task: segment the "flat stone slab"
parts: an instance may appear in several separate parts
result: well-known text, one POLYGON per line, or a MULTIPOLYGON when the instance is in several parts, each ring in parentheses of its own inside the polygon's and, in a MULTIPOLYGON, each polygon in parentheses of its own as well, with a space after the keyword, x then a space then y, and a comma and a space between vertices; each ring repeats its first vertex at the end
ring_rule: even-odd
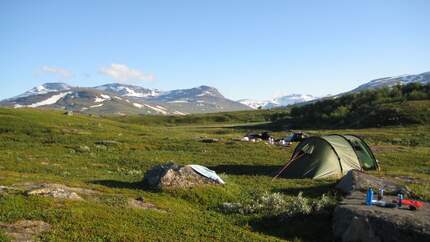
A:
POLYGON ((388 195, 396 195, 399 193, 410 195, 411 193, 409 189, 405 186, 398 184, 398 182, 390 178, 376 177, 357 170, 350 170, 340 181, 335 188, 346 194, 350 193, 354 191, 359 191, 366 192, 369 187, 373 188, 374 191, 378 191, 380 188, 384 188, 384 193, 388 195))
POLYGON ((0 228, 4 229, 7 236, 11 238, 15 242, 27 242, 34 241, 34 238, 40 234, 47 231, 51 229, 51 225, 45 222, 36 220, 20 220, 12 224, 6 224, 0 223, 0 228))
MULTIPOLYGON (((364 205, 365 193, 358 191, 354 191, 341 202, 335 209, 333 217, 333 228, 334 236, 337 241, 352 242, 366 241, 367 242, 377 242, 396 241, 400 242, 409 241, 430 241, 430 205, 427 203, 416 211, 408 210, 406 206, 400 208, 389 208, 374 206, 368 206, 364 205)), ((394 196, 384 196, 384 201, 390 202, 397 198, 394 196)))
POLYGON ((98 192, 92 190, 80 188, 73 187, 69 187, 62 184, 32 184, 26 192, 27 195, 34 195, 54 197, 54 198, 72 200, 84 200, 79 194, 87 195, 91 195, 98 194, 98 192))
POLYGON ((143 198, 139 198, 135 199, 133 198, 129 198, 127 203, 129 208, 142 209, 147 210, 145 209, 153 210, 161 212, 165 212, 165 211, 160 209, 155 205, 151 203, 147 202, 145 202, 143 198))

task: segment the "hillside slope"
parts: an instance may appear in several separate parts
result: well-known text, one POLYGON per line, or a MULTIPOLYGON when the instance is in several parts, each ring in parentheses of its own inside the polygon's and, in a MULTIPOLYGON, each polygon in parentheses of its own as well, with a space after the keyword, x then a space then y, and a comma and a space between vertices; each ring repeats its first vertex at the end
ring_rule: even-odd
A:
POLYGON ((430 122, 430 84, 422 85, 418 83, 413 83, 403 86, 396 86, 389 88, 384 88, 349 94, 333 99, 328 99, 305 105, 300 106, 296 106, 291 109, 291 119, 287 121, 294 127, 343 128, 352 128, 375 127, 391 125, 425 124, 430 122))
POLYGON ((424 73, 413 75, 405 75, 390 77, 379 78, 374 80, 372 80, 359 86, 351 91, 352 92, 357 92, 365 90, 370 90, 387 87, 392 87, 396 85, 405 85, 413 83, 417 83, 425 85, 425 84, 430 83, 430 72, 424 72, 424 73))

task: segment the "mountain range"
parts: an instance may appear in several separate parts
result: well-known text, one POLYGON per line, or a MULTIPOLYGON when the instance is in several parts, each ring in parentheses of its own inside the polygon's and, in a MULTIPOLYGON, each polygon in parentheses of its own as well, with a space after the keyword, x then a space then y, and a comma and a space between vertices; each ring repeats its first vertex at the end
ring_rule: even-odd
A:
MULTIPOLYGON (((320 99, 311 95, 296 94, 282 95, 269 100, 242 99, 237 101, 230 100, 222 95, 215 87, 201 86, 195 88, 166 91, 145 88, 139 86, 114 83, 93 87, 77 87, 62 83, 46 83, 40 86, 35 87, 17 96, 0 101, 0 106, 19 108, 29 107, 34 108, 53 108, 93 114, 114 114, 118 115, 137 114, 185 115, 191 113, 202 113, 245 110, 262 108, 267 109, 291 105, 320 99)), ((393 77, 385 77, 369 81, 348 92, 335 95, 330 97, 335 97, 349 93, 411 83, 430 83, 430 71, 415 75, 405 75, 393 77)))
POLYGON ((207 86, 201 86, 196 88, 167 91, 162 91, 155 89, 149 89, 137 86, 115 83, 92 87, 76 87, 63 83, 46 83, 40 86, 35 87, 24 93, 15 97, 4 100, 0 102, 0 106, 8 106, 16 108, 30 107, 33 108, 53 108, 95 114, 117 114, 121 115, 130 114, 151 114, 174 115, 182 115, 193 113, 245 110, 250 109, 250 107, 226 98, 215 88, 207 86))
POLYGON ((342 95, 351 93, 380 88, 387 87, 391 87, 397 85, 405 85, 411 83, 418 83, 425 84, 430 83, 430 72, 424 72, 424 73, 413 75, 404 75, 391 77, 387 77, 375 79, 365 83, 350 91, 342 93, 335 95, 331 95, 323 97, 316 97, 311 95, 295 94, 280 96, 274 98, 270 100, 241 99, 237 101, 254 109, 268 109, 276 107, 280 107, 317 100, 321 98, 335 98, 342 95))

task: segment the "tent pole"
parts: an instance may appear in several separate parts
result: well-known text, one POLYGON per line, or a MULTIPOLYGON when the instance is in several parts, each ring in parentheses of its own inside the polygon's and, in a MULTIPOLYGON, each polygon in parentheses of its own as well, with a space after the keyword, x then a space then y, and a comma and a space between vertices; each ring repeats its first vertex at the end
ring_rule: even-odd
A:
POLYGON ((301 153, 303 154, 297 156, 293 156, 290 161, 288 161, 286 165, 272 178, 272 181, 274 181, 288 166, 294 161, 302 157, 305 153, 301 153))

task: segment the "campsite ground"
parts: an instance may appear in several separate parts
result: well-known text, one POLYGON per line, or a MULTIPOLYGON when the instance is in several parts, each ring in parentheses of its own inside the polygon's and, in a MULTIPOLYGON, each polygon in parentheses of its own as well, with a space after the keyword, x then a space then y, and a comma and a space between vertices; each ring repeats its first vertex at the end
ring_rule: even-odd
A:
MULTIPOLYGON (((330 214, 311 214, 305 217, 298 216, 287 219, 280 219, 264 213, 246 214, 222 212, 220 208, 224 202, 241 202, 252 199, 261 194, 279 193, 286 197, 296 197, 301 191, 307 199, 318 200, 324 194, 329 193, 335 181, 325 180, 308 180, 278 179, 272 182, 272 176, 290 157, 293 148, 284 148, 266 144, 235 141, 248 131, 258 129, 262 124, 250 123, 245 119, 237 119, 234 124, 229 113, 228 119, 211 121, 175 124, 164 123, 162 117, 110 119, 80 115, 68 116, 56 111, 0 109, 0 185, 12 187, 26 183, 57 183, 98 191, 95 195, 85 197, 85 201, 64 201, 46 197, 28 196, 18 191, 0 191, 0 223, 12 223, 21 219, 42 220, 52 225, 52 230, 39 236, 43 240, 90 241, 140 241, 144 240, 191 241, 213 240, 232 241, 266 241, 283 240, 306 241, 331 241, 330 214), (154 165, 171 161, 181 164, 200 164, 216 170, 227 183, 223 186, 214 186, 159 192, 143 189, 140 182, 145 171, 154 165), (141 197, 157 206, 160 210, 141 210, 127 207, 127 199, 141 197), (202 137, 219 138, 221 142, 211 143, 199 142, 202 137)), ((407 183, 423 200, 430 200, 430 125, 350 130, 308 130, 310 134, 335 133, 351 133, 364 136, 374 150, 382 168, 381 172, 375 174, 393 177, 407 183)), ((7 240, 4 231, 0 230, 0 240, 7 240)), ((279 138, 286 134, 278 131, 273 134, 279 138)))

